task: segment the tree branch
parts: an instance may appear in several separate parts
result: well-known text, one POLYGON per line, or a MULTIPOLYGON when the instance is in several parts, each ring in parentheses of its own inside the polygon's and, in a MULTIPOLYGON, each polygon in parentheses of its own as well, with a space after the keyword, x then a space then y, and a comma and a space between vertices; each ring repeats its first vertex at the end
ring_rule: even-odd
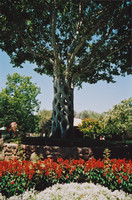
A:
POLYGON ((119 48, 114 50, 105 56, 107 56, 108 57, 119 51, 130 42, 131 42, 131 39, 125 43, 120 47, 119 48))
MULTIPOLYGON (((71 47, 72 46, 75 40, 76 40, 78 35, 79 35, 79 31, 83 22, 82 18, 80 21, 79 20, 76 26, 76 33, 71 43, 71 47)), ((83 8, 81 4, 79 6, 79 13, 81 16, 83 8)), ((99 14, 100 16, 103 11, 102 9, 101 11, 97 13, 97 14, 94 18, 95 21, 95 18, 99 16, 99 14)))
MULTIPOLYGON (((88 37, 94 32, 97 30, 100 25, 101 24, 102 26, 103 25, 107 22, 105 20, 103 24, 102 24, 101 23, 102 21, 102 17, 99 22, 97 19, 96 23, 97 21, 97 25, 95 26, 88 32, 88 30, 86 30, 80 41, 80 42, 75 48, 73 53, 72 53, 70 58, 68 62, 67 71, 70 71, 71 66, 72 66, 76 55, 85 42, 88 37)), ((94 20, 96 20, 96 18, 99 14, 101 16, 105 13, 101 11, 94 17, 93 21, 94 20)), ((107 10, 106 8, 105 12, 107 10)), ((79 36, 79 33, 78 34, 79 36)))
MULTIPOLYGON (((76 25, 76 33, 71 43, 71 47, 72 46, 74 42, 77 38, 77 37, 79 34, 79 30, 81 27, 82 23, 82 19, 80 19, 76 25)), ((82 10, 82 6, 83 5, 79 4, 79 13, 81 17, 82 10)))
POLYGON ((39 57, 44 58, 49 61, 49 62, 53 64, 54 63, 53 60, 46 56, 40 53, 38 53, 34 52, 30 46, 29 45, 27 41, 23 36, 20 30, 18 30, 18 33, 23 42, 25 46, 26 47, 27 47, 29 52, 33 55, 39 57))
POLYGON ((83 45, 86 40, 91 34, 93 32, 97 30, 100 24, 99 22, 96 27, 92 28, 90 32, 88 32, 90 33, 81 38, 81 40, 79 44, 78 43, 78 47, 77 45, 74 51, 71 55, 70 59, 68 63, 68 67, 69 69, 72 65, 74 61, 76 55, 80 49, 83 45))
POLYGON ((59 71, 60 73, 60 59, 57 46, 55 37, 56 35, 55 34, 56 30, 56 26, 57 16, 56 9, 54 6, 53 14, 52 15, 51 30, 51 40, 53 48, 54 55, 55 59, 54 71, 58 73, 59 71))
MULTIPOLYGON (((48 48, 46 49, 47 48, 43 48, 43 46, 39 44, 35 43, 35 46, 38 48, 36 49, 44 53, 50 55, 48 56, 52 56, 52 55, 48 48)), ((30 40, 33 41, 37 40, 36 39, 33 35, 34 34, 30 33, 29 29, 27 29, 28 33, 29 37, 30 35, 30 40)), ((52 64, 55 62, 51 59, 50 59, 52 64)))
POLYGON ((97 64, 103 60, 103 59, 108 57, 119 51, 130 42, 131 42, 131 38, 130 40, 126 42, 121 46, 117 49, 114 50, 107 54, 103 54, 105 55, 101 57, 97 57, 94 59, 87 65, 83 68, 82 67, 79 69, 80 70, 76 72, 73 77, 73 83, 74 81, 79 74, 83 72, 83 73, 87 73, 89 71, 89 67, 97 61, 97 63, 95 64, 97 64))
MULTIPOLYGON (((113 29, 113 26, 111 26, 109 30, 109 31, 104 34, 103 33, 102 39, 103 40, 101 40, 96 44, 95 48, 93 48, 91 52, 89 52, 90 57, 88 59, 90 62, 92 55, 92 51, 93 53, 97 51, 95 50, 97 50, 99 46, 103 45, 108 38, 113 29)), ((88 68, 92 63, 93 65, 94 60, 97 60, 97 58, 94 59, 84 68, 88 68)))

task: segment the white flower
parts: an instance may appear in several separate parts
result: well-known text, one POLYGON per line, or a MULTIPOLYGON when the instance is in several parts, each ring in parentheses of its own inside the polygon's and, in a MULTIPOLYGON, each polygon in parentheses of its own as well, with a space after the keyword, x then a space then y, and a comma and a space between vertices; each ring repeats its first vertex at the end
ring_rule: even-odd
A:
MULTIPOLYGON (((132 198, 132 194, 128 194, 122 191, 117 191, 117 190, 113 192, 107 188, 102 186, 98 184, 97 185, 90 183, 81 183, 83 184, 75 183, 71 183, 69 184, 56 184, 51 187, 47 188, 43 191, 38 193, 38 192, 33 189, 29 191, 26 191, 24 194, 17 196, 10 197, 8 200, 70 200, 89 200, 87 199, 94 200, 109 200, 107 199, 114 200, 131 200, 132 198)), ((1 198, 0 198, 2 200, 6 200, 1 198)))

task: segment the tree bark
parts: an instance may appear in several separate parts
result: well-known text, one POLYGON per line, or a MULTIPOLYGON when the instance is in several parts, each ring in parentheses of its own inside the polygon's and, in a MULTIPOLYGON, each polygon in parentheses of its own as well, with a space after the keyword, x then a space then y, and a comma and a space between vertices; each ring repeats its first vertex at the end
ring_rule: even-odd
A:
POLYGON ((53 104, 52 123, 52 136, 55 137, 64 138, 69 137, 72 131, 73 125, 73 89, 70 81, 68 81, 63 77, 54 77, 54 97, 53 104))

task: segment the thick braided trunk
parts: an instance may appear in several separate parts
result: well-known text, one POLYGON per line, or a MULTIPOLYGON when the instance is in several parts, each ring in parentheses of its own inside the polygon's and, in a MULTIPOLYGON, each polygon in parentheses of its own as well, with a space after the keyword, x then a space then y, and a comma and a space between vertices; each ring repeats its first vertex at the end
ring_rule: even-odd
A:
POLYGON ((71 83, 70 83, 64 80, 66 79, 60 78, 54 78, 54 97, 53 104, 52 123, 52 133, 53 137, 57 137, 62 138, 68 137, 72 131, 73 125, 73 88, 71 87, 71 83))

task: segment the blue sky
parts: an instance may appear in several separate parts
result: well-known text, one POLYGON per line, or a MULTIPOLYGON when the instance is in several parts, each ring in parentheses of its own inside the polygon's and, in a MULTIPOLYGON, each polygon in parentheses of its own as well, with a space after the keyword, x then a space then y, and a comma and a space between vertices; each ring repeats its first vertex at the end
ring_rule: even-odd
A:
MULTIPOLYGON (((112 109, 113 105, 115 105, 121 102, 122 100, 127 99, 132 96, 132 76, 128 76, 124 77, 118 76, 119 77, 115 77, 116 83, 111 83, 107 84, 107 82, 103 81, 99 81, 98 83, 90 85, 91 84, 85 83, 82 85, 82 89, 78 90, 79 89, 75 88, 74 95, 74 110, 79 113, 80 112, 84 110, 92 110, 96 112, 101 113, 110 109, 112 109)), ((8 55, 0 50, 0 91, 7 86, 4 84, 6 83, 7 73, 12 74, 16 72, 22 75, 28 76, 32 76, 32 82, 37 84, 36 85, 41 88, 41 93, 42 94, 38 95, 38 98, 41 102, 40 110, 45 109, 50 110, 52 109, 53 93, 53 80, 52 78, 45 75, 39 75, 38 73, 34 72, 33 68, 36 66, 27 62, 26 62, 23 69, 17 68, 13 68, 11 64, 10 63, 10 59, 8 55)))

